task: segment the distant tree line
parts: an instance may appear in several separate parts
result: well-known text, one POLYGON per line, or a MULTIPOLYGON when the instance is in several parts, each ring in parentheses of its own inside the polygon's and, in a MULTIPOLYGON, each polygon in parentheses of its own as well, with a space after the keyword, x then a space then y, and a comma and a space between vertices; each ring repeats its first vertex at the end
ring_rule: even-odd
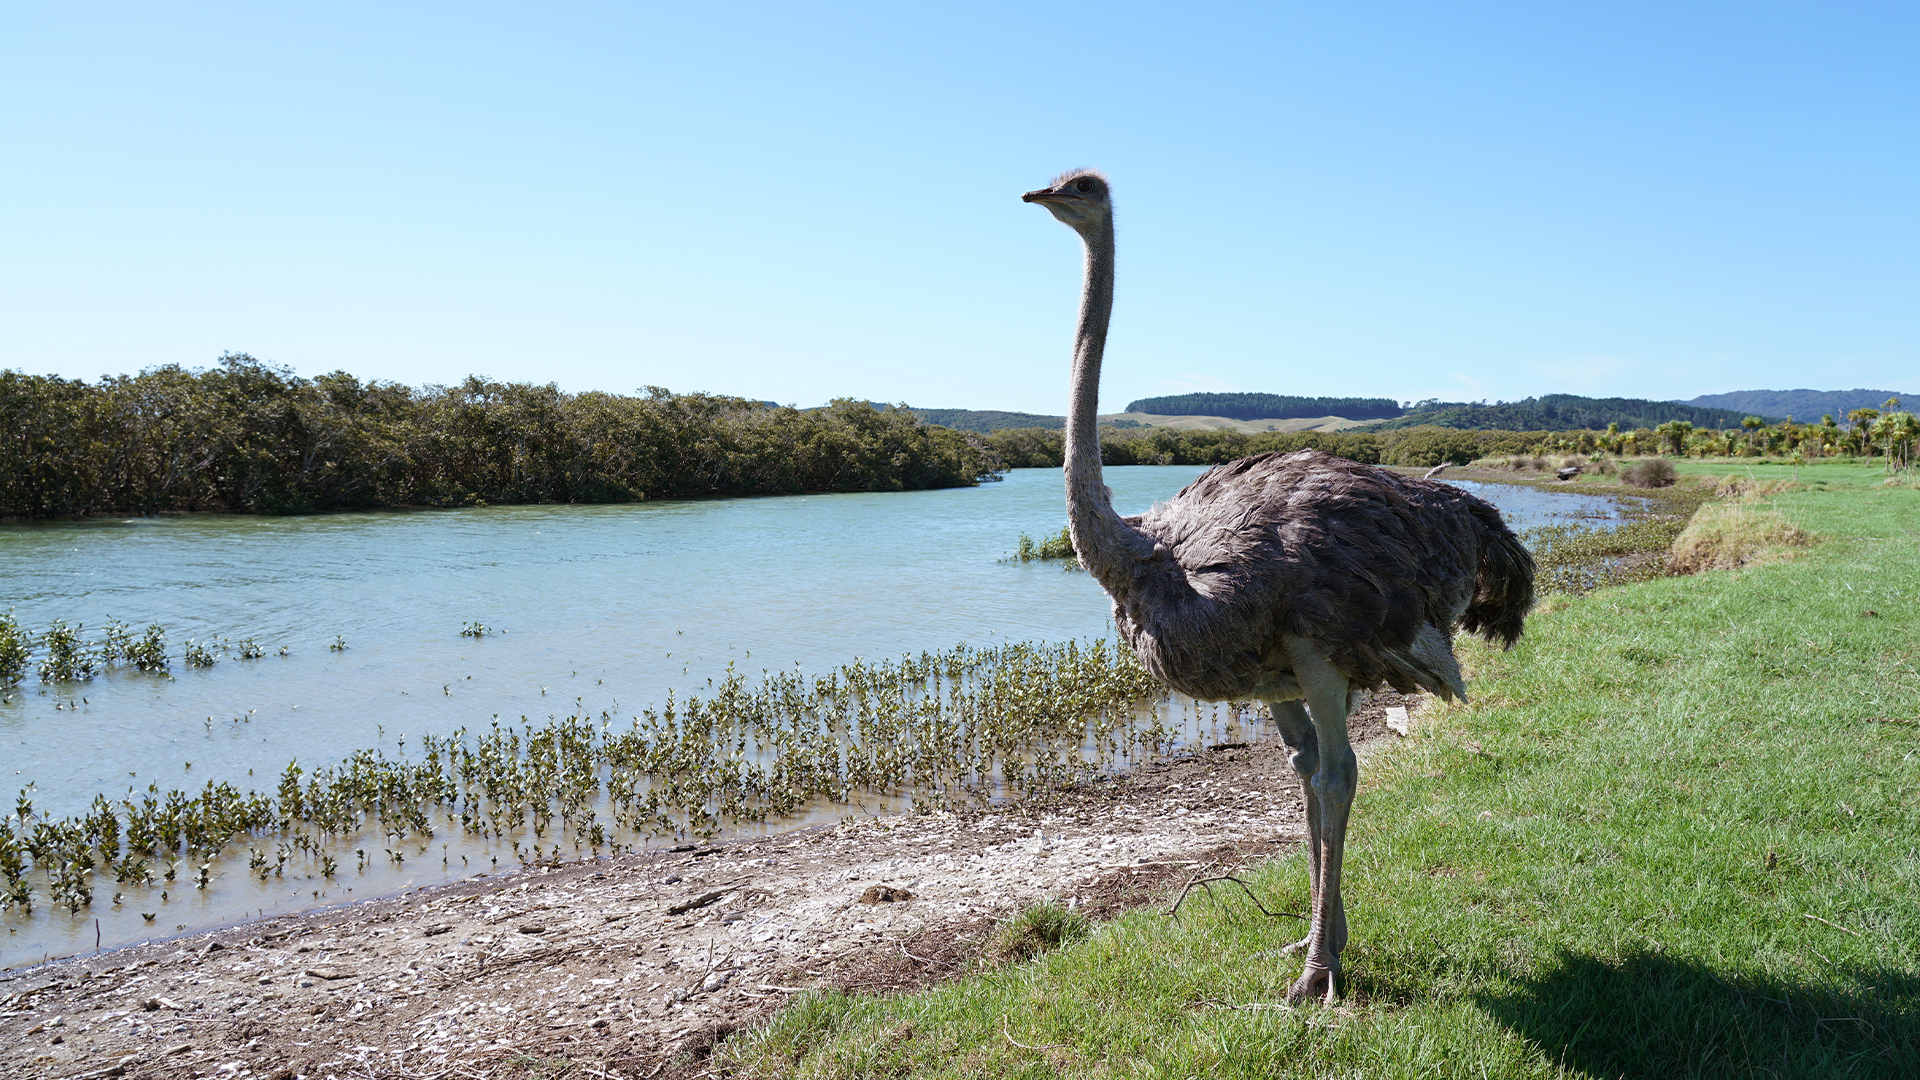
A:
MULTIPOLYGON (((1682 419, 1630 430, 1613 423, 1602 429, 1510 431, 1417 427, 1377 431, 1240 433, 1215 429, 1179 430, 1169 428, 1099 429, 1103 463, 1111 466, 1141 464, 1212 465, 1258 453, 1313 448, 1365 464, 1426 468, 1442 463, 1465 464, 1482 459, 1550 453, 1629 456, 1767 457, 1805 460, 1843 455, 1871 458, 1883 455, 1889 468, 1911 467, 1920 448, 1920 418, 1900 410, 1898 398, 1887 401, 1883 410, 1855 409, 1844 427, 1828 414, 1817 423, 1769 422, 1751 416, 1729 429, 1699 428, 1682 419)), ((1053 428, 998 430, 985 438, 995 455, 1009 467, 1061 467, 1064 457, 1062 432, 1053 428)))
MULTIPOLYGON (((1268 432, 1248 434, 1216 429, 1180 430, 1160 427, 1125 429, 1104 426, 1099 430, 1103 463, 1110 466, 1144 464, 1206 465, 1223 463, 1257 453, 1316 449, 1365 464, 1429 468, 1440 463, 1462 464, 1484 457, 1533 453, 1550 432, 1459 431, 1439 428, 1406 429, 1389 432, 1268 432)), ((1060 467, 1064 461, 1063 432, 1054 429, 1030 428, 995 431, 985 440, 1008 467, 1060 467)))
POLYGON ((310 379, 236 353, 206 371, 170 365, 94 382, 0 370, 0 516, 20 517, 189 510, 276 513, 391 506, 455 506, 488 503, 623 502, 657 497, 919 489, 971 485, 1005 468, 981 437, 925 424, 910 412, 846 400, 806 412, 737 398, 648 388, 644 396, 563 392, 554 387, 469 378, 458 386, 416 388, 335 373, 310 379))
POLYGON ((1336 416, 1351 420, 1395 418, 1404 413, 1398 402, 1387 398, 1333 397, 1301 397, 1263 393, 1191 393, 1140 399, 1127 404, 1126 412, 1166 416, 1211 416, 1245 420, 1314 418, 1336 416))
POLYGON ((1616 423, 1623 428, 1653 427, 1671 421, 1684 421, 1699 427, 1739 426, 1746 414, 1738 410, 1711 408, 1683 403, 1620 398, 1593 399, 1576 395, 1555 394, 1509 402, 1484 403, 1442 402, 1434 398, 1414 404, 1403 417, 1370 427, 1379 430, 1419 426, 1435 426, 1466 430, 1548 431, 1597 430, 1616 423))
POLYGON ((1839 456, 1872 457, 1884 454, 1888 468, 1905 468, 1913 463, 1916 440, 1920 440, 1920 418, 1901 410, 1899 397, 1890 397, 1880 409, 1864 407, 1849 411, 1844 425, 1831 414, 1824 414, 1818 423, 1799 423, 1789 418, 1773 424, 1758 416, 1745 416, 1739 424, 1722 427, 1698 427, 1684 420, 1671 420, 1651 428, 1625 429, 1614 423, 1603 431, 1572 431, 1547 434, 1541 441, 1542 449, 1634 455, 1656 454, 1702 457, 1770 457, 1806 460, 1839 456))

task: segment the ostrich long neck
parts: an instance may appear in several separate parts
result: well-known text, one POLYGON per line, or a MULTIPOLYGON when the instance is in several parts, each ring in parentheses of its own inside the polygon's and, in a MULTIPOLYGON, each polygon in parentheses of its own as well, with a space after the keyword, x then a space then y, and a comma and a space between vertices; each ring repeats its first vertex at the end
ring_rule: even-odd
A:
POLYGON ((1131 585, 1135 562, 1151 555, 1155 542, 1121 520, 1113 509, 1103 478, 1097 431, 1097 405, 1102 360, 1112 306, 1114 278, 1114 237, 1111 218, 1104 218, 1084 234, 1086 249, 1085 278, 1071 380, 1071 394, 1065 436, 1065 478, 1069 524, 1075 548, 1081 561, 1111 595, 1131 585))

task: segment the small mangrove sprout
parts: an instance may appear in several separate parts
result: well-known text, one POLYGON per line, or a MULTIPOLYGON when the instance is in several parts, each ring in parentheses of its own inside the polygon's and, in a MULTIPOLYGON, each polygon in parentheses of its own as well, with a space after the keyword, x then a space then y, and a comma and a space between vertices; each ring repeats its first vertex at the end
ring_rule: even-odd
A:
POLYGON ((76 624, 70 627, 62 620, 56 619, 44 636, 43 643, 48 655, 39 668, 39 676, 43 682, 73 681, 91 679, 95 672, 95 657, 89 653, 88 646, 81 638, 82 624, 76 624))
POLYGON ((0 690, 15 685, 21 680, 30 659, 30 651, 26 635, 22 632, 12 613, 0 614, 0 690))
POLYGON ((1078 570, 1080 566, 1067 528, 1063 527, 1058 534, 1045 537, 1038 541, 1023 533, 1019 536, 1015 553, 1008 561, 1064 560, 1063 569, 1078 570))

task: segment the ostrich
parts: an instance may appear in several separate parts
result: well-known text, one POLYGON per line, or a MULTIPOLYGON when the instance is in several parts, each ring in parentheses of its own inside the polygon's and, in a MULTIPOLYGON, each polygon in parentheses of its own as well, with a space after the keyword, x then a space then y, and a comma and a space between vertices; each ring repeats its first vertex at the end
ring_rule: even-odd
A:
POLYGON ((1314 451, 1261 454, 1213 468, 1168 500, 1136 518, 1117 515, 1103 481, 1096 425, 1098 386, 1112 303, 1114 240, 1109 184, 1096 170, 1075 170, 1022 198, 1041 205, 1080 235, 1086 247, 1085 275, 1073 361, 1064 468, 1071 539, 1080 561, 1112 598, 1115 625, 1149 671, 1169 686, 1200 699, 1266 700, 1302 784, 1309 835, 1311 915, 1307 936, 1288 950, 1305 952, 1304 972, 1287 992, 1290 1004, 1312 996, 1337 1001, 1347 928, 1340 886, 1343 847, 1358 772, 1347 729, 1347 713, 1359 694, 1385 685, 1405 693, 1424 689, 1450 699, 1466 692, 1450 638, 1461 627, 1509 647, 1519 638, 1532 598, 1533 560, 1492 506, 1447 484, 1395 474, 1314 451))

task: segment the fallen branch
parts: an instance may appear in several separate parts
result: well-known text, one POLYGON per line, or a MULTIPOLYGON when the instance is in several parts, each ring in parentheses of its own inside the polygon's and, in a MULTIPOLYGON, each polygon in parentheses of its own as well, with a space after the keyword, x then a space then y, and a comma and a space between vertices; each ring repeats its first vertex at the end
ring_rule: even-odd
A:
POLYGON ((669 907, 665 913, 669 916, 675 916, 710 905, 729 893, 738 889, 740 885, 736 884, 718 890, 703 894, 693 899, 680 904, 669 907))
POLYGON ((1247 883, 1231 874, 1226 874, 1203 878, 1196 874, 1186 885, 1172 906, 1165 914, 1169 917, 1177 917, 1177 912, 1193 887, 1200 886, 1211 896, 1211 884, 1215 882, 1231 882, 1240 886, 1263 914, 1269 917, 1287 917, 1307 921, 1309 916, 1288 912, 1273 912, 1266 909, 1247 883))

